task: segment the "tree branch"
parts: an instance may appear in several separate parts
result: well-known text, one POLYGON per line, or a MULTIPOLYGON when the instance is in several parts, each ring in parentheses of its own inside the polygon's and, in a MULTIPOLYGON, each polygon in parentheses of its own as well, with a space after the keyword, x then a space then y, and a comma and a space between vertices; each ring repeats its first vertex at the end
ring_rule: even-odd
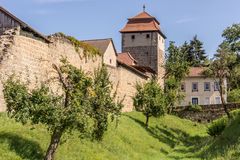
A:
POLYGON ((52 67, 57 71, 59 78, 59 80, 62 84, 65 90, 69 89, 68 88, 68 87, 65 81, 61 71, 59 67, 56 66, 58 65, 52 64, 52 67))

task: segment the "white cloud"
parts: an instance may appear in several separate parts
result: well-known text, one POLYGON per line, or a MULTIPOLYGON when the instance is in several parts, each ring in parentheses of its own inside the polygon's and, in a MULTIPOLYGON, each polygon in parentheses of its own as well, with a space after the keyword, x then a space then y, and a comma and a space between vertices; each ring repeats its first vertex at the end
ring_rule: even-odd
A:
POLYGON ((194 21, 194 19, 192 18, 184 18, 177 20, 175 23, 179 24, 186 23, 194 21))

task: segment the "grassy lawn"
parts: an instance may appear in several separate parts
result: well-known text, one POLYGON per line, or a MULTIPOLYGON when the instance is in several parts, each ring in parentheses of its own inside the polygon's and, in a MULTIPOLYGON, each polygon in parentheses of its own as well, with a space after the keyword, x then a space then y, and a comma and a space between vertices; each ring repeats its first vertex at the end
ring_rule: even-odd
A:
MULTIPOLYGON (((98 143, 80 139, 78 134, 74 133, 71 135, 64 135, 63 140, 66 140, 65 143, 61 144, 57 151, 56 159, 59 160, 143 160, 176 159, 215 159, 227 159, 225 158, 235 159, 240 156, 240 145, 238 145, 240 141, 240 118, 238 118, 230 124, 222 136, 214 139, 207 135, 205 125, 196 123, 173 116, 168 115, 162 118, 150 118, 150 126, 148 130, 144 126, 145 118, 141 113, 133 112, 122 115, 118 127, 115 129, 115 123, 112 123, 102 142, 98 143)), ((50 137, 46 129, 40 125, 34 128, 29 124, 24 126, 8 118, 5 114, 0 114, 0 159, 8 160, 29 159, 33 160, 42 159, 46 150, 47 149, 50 137)))

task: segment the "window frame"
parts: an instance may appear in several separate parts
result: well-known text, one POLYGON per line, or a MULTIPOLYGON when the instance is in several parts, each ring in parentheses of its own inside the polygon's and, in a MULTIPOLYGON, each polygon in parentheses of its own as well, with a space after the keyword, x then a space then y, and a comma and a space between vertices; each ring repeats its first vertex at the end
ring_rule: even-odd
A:
POLYGON ((215 104, 221 104, 221 97, 220 96, 216 96, 215 99, 215 104), (219 98, 219 103, 217 103, 217 98, 219 98))
POLYGON ((131 35, 131 40, 135 40, 135 35, 131 35))
POLYGON ((146 34, 146 39, 149 39, 150 38, 150 34, 146 34))
POLYGON ((181 92, 186 92, 186 85, 183 81, 183 84, 182 82, 180 88, 181 92), (183 87, 182 88, 182 86, 183 86, 183 87))
POLYGON ((191 104, 194 105, 199 105, 199 97, 191 97, 191 104), (195 101, 198 103, 193 103, 194 101, 193 102, 194 99, 198 101, 195 101))
POLYGON ((199 89, 198 85, 198 82, 192 82, 192 92, 198 92, 198 87, 199 89), (196 89, 194 89, 194 85, 196 85, 196 89))
POLYGON ((204 91, 211 91, 211 83, 209 82, 204 82, 204 91), (208 84, 209 88, 210 89, 206 89, 206 84, 208 84))
POLYGON ((210 97, 205 97, 204 100, 204 105, 210 105, 211 104, 210 99, 210 97), (208 103, 206 103, 206 99, 208 99, 208 103))
POLYGON ((219 91, 220 89, 220 87, 219 82, 214 82, 214 91, 219 91))

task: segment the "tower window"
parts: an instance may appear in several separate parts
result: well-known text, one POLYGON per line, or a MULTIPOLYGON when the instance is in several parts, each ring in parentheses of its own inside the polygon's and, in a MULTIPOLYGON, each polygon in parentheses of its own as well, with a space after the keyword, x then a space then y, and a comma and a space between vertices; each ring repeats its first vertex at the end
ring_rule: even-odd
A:
POLYGON ((112 63, 112 59, 110 59, 110 65, 112 63))
POLYGON ((146 34, 146 38, 150 38, 150 34, 146 34))
POLYGON ((135 39, 135 35, 132 35, 131 38, 133 41, 135 39))

